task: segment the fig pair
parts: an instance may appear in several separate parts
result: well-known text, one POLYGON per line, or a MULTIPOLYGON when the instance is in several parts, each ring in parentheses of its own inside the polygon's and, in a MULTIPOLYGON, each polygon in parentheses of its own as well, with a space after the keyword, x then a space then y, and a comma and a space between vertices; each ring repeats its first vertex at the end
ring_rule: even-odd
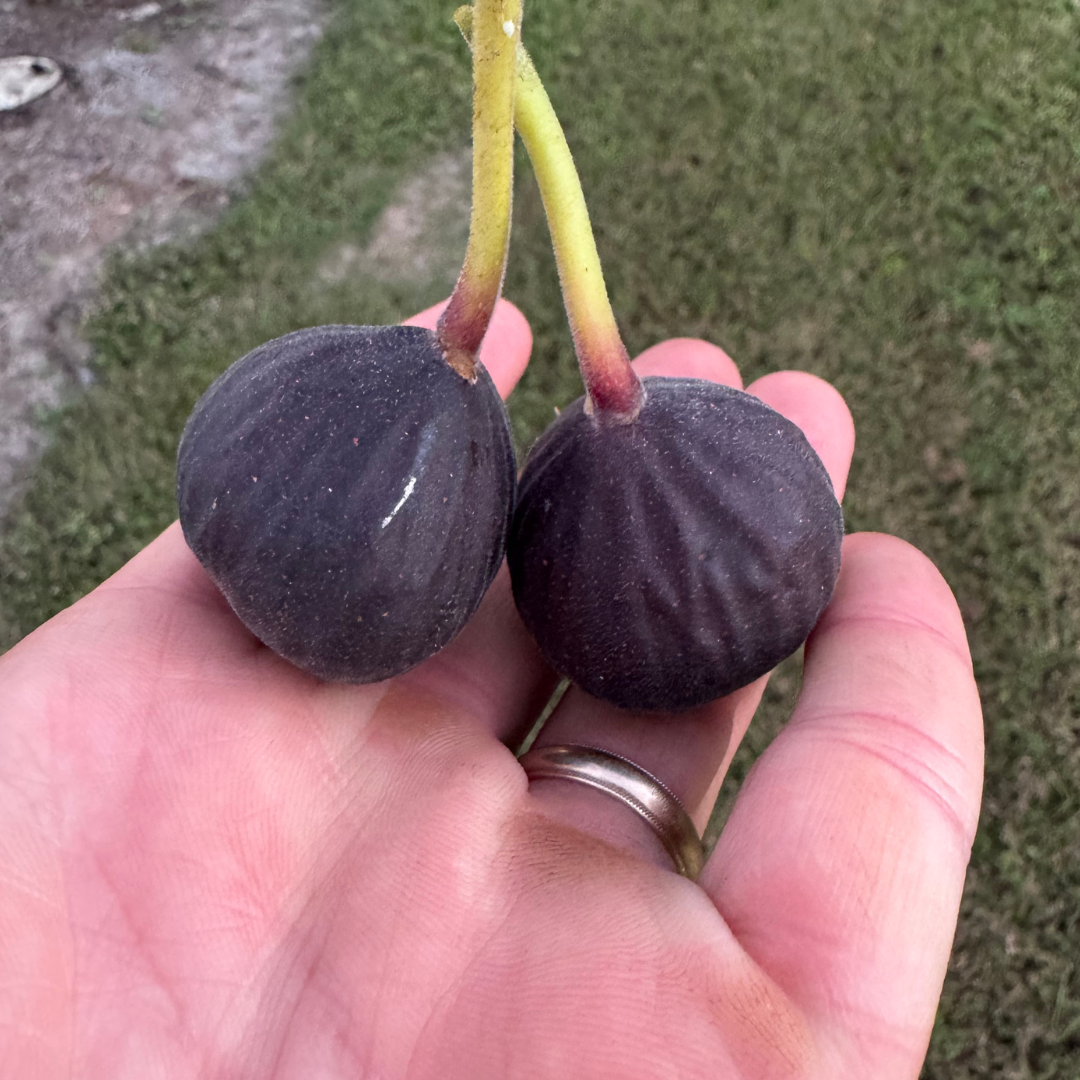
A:
POLYGON ((507 553, 516 604, 551 666, 590 693, 627 709, 676 711, 697 705, 750 683, 800 646, 830 598, 839 568, 843 518, 825 469, 799 429, 750 394, 694 379, 636 379, 611 312, 580 186, 559 124, 521 42, 518 0, 480 0, 455 14, 474 54, 474 194, 469 246, 457 287, 435 333, 414 327, 316 327, 269 342, 238 361, 204 394, 189 419, 178 451, 178 498, 185 539, 252 633, 285 658, 322 679, 368 683, 402 673, 446 646, 472 616, 507 553), (586 395, 565 410, 532 448, 519 483, 505 408, 476 354, 501 288, 509 228, 513 126, 528 149, 544 200, 586 395))
POLYGON ((825 469, 797 427, 749 394, 699 380, 647 378, 644 405, 633 421, 612 420, 580 399, 565 410, 535 445, 524 470, 514 513, 515 463, 505 409, 485 370, 471 383, 446 364, 434 333, 414 327, 318 327, 269 342, 234 364, 204 395, 187 423, 177 462, 181 522, 189 544, 245 625, 275 652, 322 679, 369 682, 404 672, 448 644, 475 612, 508 547, 515 598, 526 625, 555 669, 598 697, 628 708, 671 710, 696 705, 736 689, 767 671, 801 644, 828 602, 839 566, 842 518, 825 469))

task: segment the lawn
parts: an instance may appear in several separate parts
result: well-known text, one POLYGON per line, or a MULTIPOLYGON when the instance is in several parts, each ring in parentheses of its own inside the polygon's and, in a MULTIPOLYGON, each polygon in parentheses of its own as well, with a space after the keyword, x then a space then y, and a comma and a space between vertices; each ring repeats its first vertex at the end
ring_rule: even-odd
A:
MULTIPOLYGON (((956 592, 967 624, 986 716, 988 783, 952 964, 924 1077, 1077 1080, 1080 1057, 1080 251, 1080 3, 1074 0, 600 0, 530 0, 525 35, 577 155, 616 312, 632 352, 667 336, 699 335, 723 345, 751 378, 778 368, 803 368, 830 379, 850 402, 859 439, 845 510, 849 527, 901 534, 933 557, 956 592)), ((115 257, 98 312, 86 329, 95 347, 97 382, 81 401, 51 419, 56 439, 0 539, 0 643, 9 645, 111 573, 174 518, 173 461, 181 425, 198 394, 232 359, 268 337, 315 322, 391 322, 447 293, 446 258, 408 282, 358 267, 344 275, 320 272, 344 242, 362 250, 381 211, 403 182, 468 147, 468 58, 443 0, 338 0, 336 17, 298 91, 298 106, 271 159, 214 232, 189 245, 115 257)), ((521 446, 579 389, 538 195, 522 156, 506 292, 527 312, 537 337, 534 360, 510 407, 521 446)), ((736 782, 782 721, 799 679, 791 663, 780 672, 733 771, 736 782)))

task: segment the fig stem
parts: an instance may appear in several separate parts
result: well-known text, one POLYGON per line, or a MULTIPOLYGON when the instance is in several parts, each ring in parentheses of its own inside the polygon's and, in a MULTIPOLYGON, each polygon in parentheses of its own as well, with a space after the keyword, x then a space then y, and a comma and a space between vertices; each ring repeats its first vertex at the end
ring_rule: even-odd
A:
POLYGON ((437 335, 449 364, 465 378, 475 379, 476 355, 492 315, 501 289, 509 243, 513 172, 513 126, 515 51, 521 34, 522 0, 476 0, 473 16, 473 112, 472 201, 469 239, 463 266, 449 303, 438 322, 437 335))
MULTIPOLYGON (((644 402, 644 391, 630 363, 609 300, 587 208, 576 167, 559 120, 528 53, 519 40, 517 50, 514 122, 531 160, 547 218, 568 319, 588 399, 587 407, 607 420, 629 422, 637 416, 644 402)), ((471 47, 474 39, 475 11, 466 5, 455 12, 454 18, 471 47)))

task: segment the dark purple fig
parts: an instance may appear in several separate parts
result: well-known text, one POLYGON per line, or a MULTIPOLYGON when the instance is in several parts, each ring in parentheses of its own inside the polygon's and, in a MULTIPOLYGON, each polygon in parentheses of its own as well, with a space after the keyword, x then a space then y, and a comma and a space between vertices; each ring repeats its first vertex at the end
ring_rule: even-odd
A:
POLYGON ((591 694, 624 708, 673 711, 696 706, 746 685, 795 651, 808 635, 831 596, 839 569, 844 520, 827 472, 799 428, 748 393, 700 380, 647 378, 645 406, 631 423, 613 422, 586 412, 581 398, 565 409, 532 449, 522 475, 508 550, 515 598, 523 620, 552 666, 591 694))
POLYGON ((325 326, 299 331, 268 342, 234 363, 205 393, 188 420, 179 447, 177 485, 181 523, 188 544, 245 625, 270 648, 304 670, 329 681, 372 682, 401 673, 445 647, 475 612, 503 557, 514 497, 515 463, 505 408, 483 367, 471 383, 448 366, 433 332, 415 327, 325 326))

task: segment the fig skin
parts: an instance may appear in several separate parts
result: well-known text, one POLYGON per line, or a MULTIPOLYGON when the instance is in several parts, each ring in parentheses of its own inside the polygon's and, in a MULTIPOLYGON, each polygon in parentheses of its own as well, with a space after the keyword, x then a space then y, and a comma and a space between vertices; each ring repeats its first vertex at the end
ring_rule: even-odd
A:
POLYGON ((402 673, 446 646, 474 613, 503 559, 515 492, 515 460, 505 407, 482 365, 472 383, 450 369, 432 331, 414 327, 324 326, 298 331, 266 343, 234 363, 204 394, 188 419, 178 451, 177 496, 186 541, 246 627, 274 651, 303 670, 327 681, 374 682, 402 673))
POLYGON ((583 397, 566 408, 535 444, 523 470, 508 550, 515 600, 523 619, 551 666, 592 695, 623 708, 665 712, 685 710, 734 691, 766 673, 803 643, 830 599, 839 570, 844 519, 825 468, 799 428, 750 394, 699 379, 645 378, 646 403, 634 422, 619 424, 585 412, 583 397))

